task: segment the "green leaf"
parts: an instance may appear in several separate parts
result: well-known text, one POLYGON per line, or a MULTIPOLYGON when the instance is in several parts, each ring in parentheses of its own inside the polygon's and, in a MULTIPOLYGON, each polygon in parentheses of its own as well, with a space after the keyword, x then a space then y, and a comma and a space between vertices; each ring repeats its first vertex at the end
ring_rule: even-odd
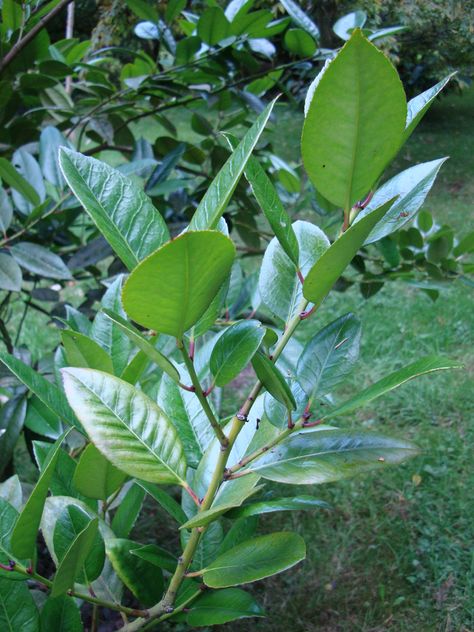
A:
POLYGON ((296 24, 310 34, 312 38, 318 41, 320 34, 317 26, 301 8, 297 3, 292 0, 279 0, 294 22, 296 24))
POLYGON ((15 524, 11 539, 11 545, 13 554, 19 558, 24 559, 30 559, 34 558, 38 528, 40 524, 44 506, 50 483, 56 464, 61 444, 67 434, 65 432, 53 445, 50 450, 47 460, 38 480, 15 524))
POLYGON ((96 342, 84 334, 78 333, 72 330, 63 330, 61 333, 61 339, 64 346, 67 360, 70 366, 81 368, 90 368, 113 373, 113 367, 111 358, 105 350, 96 342))
POLYGON ((373 228, 384 216, 395 200, 391 199, 353 225, 347 230, 328 248, 311 269, 303 285, 303 294, 310 301, 319 306, 356 254, 373 228))
POLYGON ((328 412, 323 417, 323 419, 331 418, 351 412, 360 407, 400 386, 406 382, 418 376, 437 371, 462 368, 462 364, 458 362, 436 356, 427 356, 408 365, 386 376, 369 387, 361 391, 356 395, 328 412))
POLYGON ((63 393, 53 384, 15 357, 5 352, 0 352, 0 361, 40 400, 53 415, 82 431, 80 426, 63 393))
POLYGON ((52 184, 60 189, 64 189, 66 183, 59 167, 59 151, 60 147, 65 147, 72 148, 70 143, 56 127, 52 126, 46 126, 41 132, 39 146, 39 160, 44 178, 52 184))
POLYGON ((0 253, 0 289, 10 291, 16 292, 21 290, 22 282, 22 273, 20 268, 13 257, 5 253, 0 253))
POLYGON ((0 230, 4 235, 9 228, 13 218, 13 207, 10 199, 8 195, 4 189, 0 186, 0 230))
POLYGON ((447 158, 436 160, 419 164, 409 168, 398 174, 382 185, 376 192, 370 203, 357 216, 353 223, 356 224, 373 211, 394 197, 398 196, 386 214, 375 226, 365 240, 365 244, 373 243, 398 230, 413 219, 423 204, 434 182, 441 167, 447 158))
POLYGON ((45 406, 39 398, 34 395, 28 398, 28 406, 25 421, 25 426, 39 435, 50 438, 54 440, 58 438, 62 431, 62 425, 56 413, 55 415, 47 406, 45 406))
POLYGON ((296 373, 298 382, 309 397, 320 397, 327 394, 349 374, 358 358, 361 332, 360 321, 352 314, 346 314, 329 324, 315 335, 306 345, 298 361, 296 373))
POLYGON ((93 444, 89 444, 82 454, 76 468, 73 481, 78 491, 87 497, 105 501, 125 482, 126 475, 109 462, 93 444))
POLYGON ((288 411, 296 409, 296 402, 289 386, 281 372, 269 358, 260 352, 253 356, 252 361, 253 367, 258 378, 263 384, 266 389, 273 397, 284 405, 288 411))
POLYGON ((139 324, 181 339, 184 333, 203 315, 229 274, 235 255, 235 247, 229 238, 216 231, 191 231, 183 234, 166 244, 141 263, 128 278, 123 291, 123 304, 128 315, 139 324))
MULTIPOLYGON (((79 535, 88 527, 94 519, 78 505, 68 504, 60 512, 54 527, 53 540, 54 553, 58 570, 63 564, 69 551, 79 535)), ((78 558, 71 557, 69 561, 69 571, 72 576, 72 569, 75 565, 73 581, 89 586, 93 581, 99 577, 103 569, 105 560, 105 549, 104 540, 99 530, 90 529, 96 533, 87 540, 88 546, 84 553, 76 547, 76 554, 80 553, 78 558)))
MULTIPOLYGON (((288 425, 288 412, 284 405, 275 399, 268 393, 266 393, 264 403, 266 416, 268 420, 272 425, 281 430, 286 429, 288 425)), ((293 379, 290 383, 290 387, 294 398, 297 404, 296 409, 292 416, 293 421, 300 419, 305 412, 306 407, 310 400, 296 379, 293 379)))
POLYGON ((240 589, 234 588, 225 589, 213 592, 207 592, 192 602, 186 618, 188 624, 195 627, 219 625, 239 619, 254 617, 263 617, 265 613, 262 608, 258 605, 250 594, 240 589))
MULTIPOLYGON (((92 502, 80 494, 73 483, 73 478, 77 463, 69 454, 66 450, 60 448, 54 472, 50 481, 49 488, 53 495, 72 496, 90 503, 91 508, 96 509, 97 503, 92 502)), ((41 472, 44 468, 52 443, 40 441, 33 441, 33 447, 34 455, 41 472)))
POLYGON ((102 309, 103 313, 112 320, 115 325, 151 360, 165 373, 172 378, 175 382, 179 382, 180 378, 179 373, 174 364, 157 349, 130 323, 119 315, 108 309, 102 309))
POLYGON ((8 465, 12 457, 15 446, 24 424, 26 412, 26 401, 25 397, 21 396, 9 400, 0 408, 0 477, 5 469, 8 465))
POLYGON ((117 467, 131 476, 152 482, 178 484, 186 486, 185 479, 186 465, 181 442, 173 425, 158 406, 141 391, 120 379, 99 371, 88 369, 77 369, 69 368, 62 370, 65 392, 71 406, 83 424, 92 441, 105 457, 117 467))
POLYGON ((78 534, 65 554, 58 568, 54 578, 51 593, 52 598, 62 595, 74 586, 75 579, 81 572, 87 557, 92 548, 93 544, 98 532, 98 519, 95 518, 78 534))
POLYGON ((473 231, 464 236, 454 248, 452 253, 457 257, 474 251, 474 231, 473 231))
POLYGON ((370 470, 384 467, 389 464, 399 463, 419 453, 417 447, 410 442, 364 431, 331 429, 308 432, 296 432, 250 464, 249 471, 257 473, 264 478, 277 482, 293 484, 318 484, 340 480, 370 470))
POLYGON ((12 165, 27 183, 32 186, 36 194, 37 202, 33 202, 29 195, 25 197, 23 191, 19 192, 15 188, 12 192, 13 201, 17 209, 23 214, 28 215, 32 213, 35 207, 44 202, 46 195, 44 183, 40 167, 38 163, 31 153, 22 147, 14 152, 12 158, 12 165))
POLYGON ((406 126, 402 143, 404 144, 411 135, 433 102, 439 94, 449 82, 456 73, 451 73, 431 88, 418 95, 410 100, 407 105, 407 113, 406 126))
POLYGON ((60 167, 69 186, 108 242, 129 270, 133 269, 138 263, 164 243, 169 237, 168 229, 163 219, 148 197, 133 179, 127 177, 104 163, 68 149, 61 148, 59 158, 60 167))
POLYGON ((164 549, 154 544, 150 544, 142 546, 141 545, 137 548, 130 549, 131 554, 159 568, 162 568, 172 573, 175 571, 178 561, 176 557, 164 549))
POLYGON ((210 370, 214 377, 217 386, 224 386, 234 379, 247 365, 257 351, 265 335, 265 329, 259 321, 246 320, 236 323, 225 330, 224 334, 218 339, 212 351, 210 359, 210 370))
POLYGON ((38 632, 39 628, 39 617, 37 608, 32 595, 29 590, 26 582, 16 581, 0 578, 0 630, 7 632, 38 632))
POLYGON ((217 557, 203 572, 203 579, 206 585, 215 588, 223 588, 256 581, 283 571, 290 568, 306 557, 306 547, 303 539, 295 533, 280 532, 254 538, 246 541, 217 557))
POLYGON ((158 602, 162 596, 164 584, 162 575, 159 571, 156 566, 145 560, 132 554, 131 550, 136 549, 140 546, 137 543, 126 539, 117 538, 108 540, 106 544, 107 548, 107 555, 111 562, 115 571, 122 581, 132 592, 137 599, 147 607, 151 606, 158 602))
POLYGON ((12 255, 19 265, 34 274, 48 278, 61 280, 72 278, 70 271, 59 256, 40 245, 29 242, 19 242, 12 246, 10 250, 12 255))
POLYGON ((99 343, 112 359, 115 374, 120 375, 128 364, 129 359, 132 348, 132 343, 120 328, 103 312, 104 308, 110 309, 122 317, 125 316, 121 298, 123 275, 119 275, 108 288, 102 298, 101 303, 102 310, 97 313, 91 328, 90 336, 99 343))
POLYGON ((218 222, 225 210, 230 200, 255 146, 259 139, 271 114, 275 101, 274 99, 258 117, 252 126, 216 176, 207 190, 196 211, 189 226, 190 230, 199 230, 216 228, 218 222))
POLYGON ((366 23, 367 17, 366 11, 358 10, 343 16, 336 21, 333 26, 333 30, 336 35, 345 41, 347 41, 350 37, 353 29, 358 28, 362 29, 366 23))
POLYGON ((41 201, 38 194, 28 181, 24 179, 10 163, 9 161, 2 157, 0 157, 0 178, 7 184, 22 195, 26 199, 34 206, 39 205, 41 201))
POLYGON ((19 512, 23 503, 22 498, 23 495, 20 481, 18 475, 15 474, 9 478, 0 483, 0 498, 6 501, 13 507, 19 512))
POLYGON ((201 15, 197 24, 197 33, 201 40, 210 46, 214 46, 227 37, 229 33, 229 23, 222 9, 217 6, 206 8, 201 15))
POLYGON ((140 481, 139 484, 172 518, 180 525, 186 521, 187 517, 180 505, 166 492, 160 488, 149 483, 140 481))
POLYGON ((382 52, 369 42, 357 29, 335 59, 331 61, 317 83, 305 120, 302 138, 302 154, 305 167, 312 182, 318 191, 331 202, 348 210, 367 194, 400 147, 405 126, 406 114, 406 104, 404 91, 396 70, 382 52))
MULTIPOLYGON (((294 264, 287 255, 277 239, 273 238, 267 248, 261 266, 259 280, 259 289, 263 302, 280 318, 286 322, 295 314, 303 296, 303 288, 294 264)), ((324 233, 316 226, 308 222, 298 220, 293 225, 299 246, 299 268, 303 276, 307 275, 319 259, 328 249, 330 242, 324 233)))
POLYGON ((54 630, 64 630, 64 632, 83 632, 83 626, 79 609, 72 597, 64 595, 55 598, 49 597, 41 610, 40 619, 40 626, 41 632, 50 632, 54 630))
POLYGON ((301 57, 311 57, 316 51, 317 46, 315 41, 307 31, 299 28, 294 28, 286 31, 284 39, 284 43, 285 47, 289 52, 301 57))
POLYGON ((260 501, 242 506, 231 511, 228 515, 229 518, 236 519, 276 512, 283 511, 297 511, 301 510, 328 509, 330 506, 325 502, 309 495, 301 495, 299 496, 260 501))
POLYGON ((145 496, 145 492, 139 484, 133 483, 128 490, 125 495, 121 500, 119 505, 114 515, 111 526, 114 533, 117 537, 127 537, 131 531, 139 515, 143 502, 145 496))

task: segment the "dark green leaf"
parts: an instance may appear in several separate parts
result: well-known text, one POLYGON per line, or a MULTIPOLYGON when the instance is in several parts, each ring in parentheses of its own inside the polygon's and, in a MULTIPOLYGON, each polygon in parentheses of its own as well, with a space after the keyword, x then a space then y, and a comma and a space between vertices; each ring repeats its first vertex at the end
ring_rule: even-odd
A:
POLYGON ((83 626, 79 609, 72 597, 65 595, 55 598, 49 597, 41 610, 40 621, 40 626, 41 632, 63 631, 66 632, 83 632, 83 626))
POLYGON ((216 343, 212 351, 210 359, 210 369, 214 377, 217 386, 223 386, 231 381, 245 368, 259 348, 265 334, 265 330, 259 321, 246 320, 236 323, 228 328, 216 343))
POLYGON ((0 253, 0 289, 15 292, 21 290, 22 282, 22 273, 20 268, 13 257, 5 253, 0 253))
POLYGON ((0 178, 7 184, 20 194, 34 206, 38 205, 41 201, 39 195, 27 180, 24 179, 10 163, 9 161, 2 157, 0 157, 0 178))
POLYGON ((114 515, 111 526, 114 533, 117 537, 127 537, 132 529, 137 519, 141 509, 145 493, 140 485, 133 483, 127 491, 125 495, 122 499, 114 515))
POLYGON ((16 581, 0 578, 0 630, 7 632, 38 632, 39 628, 39 617, 37 608, 26 582, 16 581))
POLYGON ((261 353, 256 353, 252 359, 252 364, 258 378, 263 384, 266 389, 271 395, 285 406, 288 411, 296 409, 296 402, 289 386, 281 372, 268 357, 261 353))
POLYGON ((24 195, 25 191, 18 191, 15 186, 12 195, 13 201, 17 209, 23 214, 28 215, 33 211, 36 206, 45 200, 46 195, 44 183, 40 167, 34 156, 24 148, 20 148, 13 153, 12 162, 13 166, 22 177, 35 191, 37 202, 32 201, 29 190, 27 196, 24 195))
POLYGON ((226 18, 222 9, 218 5, 204 10, 197 24, 197 34, 207 45, 214 46, 226 38, 229 32, 229 23, 226 18))
POLYGON ((15 446, 24 424, 26 412, 26 398, 22 396, 19 398, 13 398, 6 402, 0 409, 0 479, 4 470, 8 465, 12 457, 15 446))
POLYGON ((178 561, 176 557, 164 549, 154 544, 146 545, 131 549, 130 553, 142 559, 159 568, 161 568, 173 573, 175 571, 178 561))
POLYGON ((312 36, 305 30, 297 28, 287 30, 284 39, 284 44, 289 52, 301 57, 311 57, 316 51, 316 43, 312 36))
POLYGON ((234 588, 205 593, 192 603, 187 616, 187 624, 196 627, 220 625, 234 620, 252 617, 264 617, 264 610, 256 603, 250 594, 240 589, 234 588))
POLYGON ((71 273, 59 256, 40 245, 29 242, 19 242, 11 247, 11 253, 18 264, 30 272, 37 275, 53 279, 71 279, 71 273))

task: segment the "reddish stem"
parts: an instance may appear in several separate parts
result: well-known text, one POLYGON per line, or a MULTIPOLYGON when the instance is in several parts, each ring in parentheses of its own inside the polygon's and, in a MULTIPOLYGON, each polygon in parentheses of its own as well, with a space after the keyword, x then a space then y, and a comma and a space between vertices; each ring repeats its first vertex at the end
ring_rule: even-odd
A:
POLYGON ((185 488, 188 493, 191 497, 195 504, 199 507, 201 503, 198 497, 191 487, 187 486, 185 488))
POLYGON ((189 392, 195 392, 195 388, 193 385, 189 386, 185 385, 180 382, 179 381, 179 386, 184 390, 188 391, 189 392))
POLYGON ((316 310, 316 305, 314 305, 311 309, 304 311, 300 313, 300 320, 303 320, 309 318, 316 310))
POLYGON ((305 280, 303 275, 300 269, 298 267, 297 271, 297 275, 302 285, 303 283, 304 285, 304 280, 305 280))

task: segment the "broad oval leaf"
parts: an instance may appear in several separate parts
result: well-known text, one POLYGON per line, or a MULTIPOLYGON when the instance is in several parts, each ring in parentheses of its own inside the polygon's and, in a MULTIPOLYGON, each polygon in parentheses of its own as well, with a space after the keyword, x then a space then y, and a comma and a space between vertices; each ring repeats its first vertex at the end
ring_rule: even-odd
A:
POLYGON ((455 369, 459 369, 463 367, 459 362, 436 356, 429 356, 416 361, 386 376, 358 393, 352 398, 342 403, 326 413, 322 419, 328 419, 351 412, 360 407, 400 386, 406 382, 418 376, 442 370, 455 369))
POLYGON ((79 368, 90 368, 113 373, 113 367, 111 358, 102 346, 86 335, 70 330, 63 330, 61 333, 61 339, 65 350, 67 362, 71 366, 79 368))
POLYGON ((295 410, 297 406, 295 399, 291 390, 283 375, 273 362, 266 356, 259 352, 252 359, 252 364, 258 378, 262 383, 266 389, 271 395, 285 406, 288 411, 295 410))
POLYGON ((353 225, 347 230, 328 248, 311 269, 303 285, 303 295, 318 307, 356 254, 373 228, 384 216, 395 200, 391 199, 353 225))
POLYGON ((214 377, 217 386, 224 386, 234 379, 247 365, 257 351, 265 335, 265 329, 259 321, 246 320, 231 325, 217 341, 212 351, 210 359, 210 370, 214 377))
POLYGON ((275 101, 274 99, 258 117, 252 126, 211 183, 199 205, 191 221, 189 228, 195 230, 212 229, 216 227, 230 200, 254 148, 260 137, 271 114, 275 101))
POLYGON ((59 256, 40 245, 29 242, 20 242, 11 247, 11 254, 20 266, 33 273, 47 278, 56 279, 72 279, 71 273, 59 256))
POLYGON ((22 273, 20 267, 13 257, 3 252, 0 255, 0 289, 10 291, 16 292, 21 290, 22 282, 22 273))
POLYGON ((406 113, 406 102, 403 87, 395 69, 385 55, 365 38, 357 29, 336 57, 327 67, 315 89, 304 124, 302 139, 302 154, 305 167, 312 182, 318 191, 331 202, 348 210, 359 200, 368 193, 384 169, 399 149, 405 127, 406 113))
POLYGON ((347 314, 332 322, 316 334, 306 345, 299 359, 296 372, 298 382, 309 397, 320 397, 327 394, 349 374, 358 358, 361 333, 361 323, 353 314, 347 314))
POLYGON ((93 444, 89 444, 81 455, 80 459, 75 469, 73 481, 75 486, 78 491, 88 498, 92 498, 104 501, 122 485, 126 479, 126 475, 109 462, 93 444))
POLYGON ((410 442, 364 431, 331 429, 308 432, 296 432, 251 463, 248 471, 258 474, 264 478, 277 482, 293 484, 318 484, 340 480, 369 470, 382 468, 390 464, 399 463, 417 454, 419 449, 410 442))
POLYGON ((290 568, 305 558, 306 554, 306 549, 304 541, 297 533, 280 532, 254 538, 246 541, 217 557, 203 572, 203 579, 206 585, 213 588, 223 588, 256 581, 281 572, 290 568))
POLYGON ((141 263, 132 273, 125 284, 123 292, 123 304, 128 315, 139 324, 181 339, 184 333, 199 320, 213 300, 229 273, 235 256, 235 247, 229 238, 216 231, 191 231, 183 234, 163 246, 141 263))
POLYGON ((232 621, 245 618, 256 617, 263 617, 265 614, 263 610, 255 601, 251 595, 243 590, 235 588, 226 588, 228 589, 204 593, 191 603, 186 619, 188 625, 199 627, 219 625, 232 621))
POLYGON ((59 163, 63 174, 70 188, 114 250, 129 270, 133 269, 138 263, 164 243, 169 237, 168 229, 163 219, 146 194, 134 181, 102 162, 66 148, 60 148, 59 163))
POLYGON ((174 427, 159 407, 141 391, 120 379, 96 370, 67 368, 62 370, 65 392, 71 406, 95 445, 111 463, 131 476, 152 482, 163 483, 173 483, 186 486, 185 479, 186 465, 181 442, 174 427))
POLYGON ((398 197, 385 215, 375 226, 365 240, 365 244, 373 243, 398 230, 413 219, 423 204, 436 179, 438 173, 447 158, 441 159, 419 164, 409 168, 391 178, 378 189, 371 201, 356 217, 353 224, 357 223, 380 206, 396 196, 398 197))

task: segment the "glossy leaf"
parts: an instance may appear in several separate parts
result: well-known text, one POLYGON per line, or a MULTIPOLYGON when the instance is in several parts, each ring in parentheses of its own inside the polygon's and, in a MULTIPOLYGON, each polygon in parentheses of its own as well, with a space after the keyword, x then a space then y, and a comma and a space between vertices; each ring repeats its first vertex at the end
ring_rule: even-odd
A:
POLYGON ((158 406, 142 392, 120 379, 99 371, 88 369, 77 369, 69 368, 62 371, 66 395, 74 411, 83 424, 92 441, 110 462, 131 476, 152 482, 186 485, 184 479, 186 468, 182 445, 174 427, 158 406))
POLYGON ((14 449, 24 424, 26 412, 26 400, 23 396, 19 398, 12 398, 3 405, 0 410, 0 477, 12 458, 14 449))
POLYGON ((319 40, 319 30, 317 26, 301 8, 298 3, 297 3, 292 0, 280 0, 281 3, 295 23, 300 27, 306 31, 317 41, 319 40))
POLYGON ((65 595, 55 598, 49 597, 41 610, 40 619, 40 628, 42 632, 47 632, 55 630, 62 630, 69 632, 83 632, 83 626, 79 609, 72 597, 65 595))
POLYGON ((244 542, 219 556, 204 570, 203 579, 206 585, 215 588, 223 588, 256 581, 283 571, 290 568, 306 557, 306 548, 303 539, 296 533, 280 532, 254 538, 244 542))
POLYGON ((410 442, 364 431, 331 429, 308 432, 296 432, 250 464, 249 471, 257 473, 264 478, 277 482, 293 484, 318 484, 336 481, 373 469, 379 469, 390 464, 399 463, 417 454, 419 450, 410 442))
POLYGON ((140 513, 145 495, 145 492, 139 484, 133 483, 129 488, 124 496, 120 500, 120 502, 112 520, 111 526, 115 536, 123 538, 128 537, 140 513))
POLYGON ((385 215, 375 226, 365 240, 365 244, 373 243, 398 230, 413 219, 423 204, 430 190, 434 183, 438 173, 446 158, 419 164, 409 168, 398 174, 382 185, 376 192, 373 198, 367 207, 359 213, 354 222, 357 223, 373 211, 396 196, 398 197, 385 215))
POLYGON ((287 30, 285 34, 284 41, 285 48, 291 53, 301 57, 311 57, 316 51, 317 46, 315 41, 308 32, 302 29, 296 28, 287 30))
POLYGON ((420 94, 410 100, 407 105, 407 112, 406 127, 403 138, 403 144, 408 139, 436 98, 449 82, 455 73, 452 73, 446 77, 432 87, 420 94))
POLYGON ((297 511, 301 510, 328 509, 329 505, 325 502, 309 495, 301 495, 292 497, 267 500, 244 505, 231 511, 228 516, 233 519, 243 518, 253 516, 282 511, 297 511))
POLYGON ((59 151, 60 147, 66 147, 71 148, 71 144, 56 127, 49 125, 42 129, 40 136, 39 147, 39 160, 44 178, 52 184, 60 189, 65 187, 65 181, 59 166, 59 151))
POLYGON ((11 545, 13 554, 19 558, 24 559, 32 559, 34 556, 37 534, 40 523, 47 494, 58 456, 61 444, 66 435, 64 433, 51 447, 47 460, 38 480, 16 522, 11 538, 11 545))
POLYGON ((60 151, 59 163, 64 176, 70 188, 114 250, 130 271, 141 261, 160 246, 170 237, 165 222, 148 197, 133 179, 129 178, 102 162, 62 147, 60 151))
POLYGON ((252 364, 258 378, 269 393, 286 407, 288 411, 296 409, 296 402, 289 386, 281 372, 268 357, 261 353, 256 353, 252 359, 252 364))
POLYGON ((13 356, 4 352, 0 352, 0 361, 40 400, 53 415, 73 426, 80 429, 80 426, 63 393, 53 384, 20 360, 13 356))
POLYGON ((20 266, 32 273, 48 278, 60 280, 72 278, 70 271, 59 256, 40 245, 29 242, 19 242, 11 247, 11 254, 20 266))
POLYGON ((231 381, 245 368, 259 348, 265 334, 265 330, 259 321, 246 320, 236 323, 225 330, 224 334, 218 339, 212 351, 210 359, 210 369, 217 386, 223 386, 231 381))
POLYGON ((163 590, 163 578, 156 566, 130 552, 138 547, 137 543, 130 540, 117 538, 106 541, 107 551, 107 555, 110 560, 115 571, 126 586, 130 589, 137 599, 147 607, 151 606, 158 602, 162 596, 163 590))
MULTIPOLYGON (((264 405, 266 417, 272 425, 281 430, 286 429, 288 424, 288 411, 284 405, 268 393, 265 396, 264 405)), ((302 388, 296 379, 293 378, 289 385, 296 403, 296 408, 292 415, 292 420, 295 421, 301 418, 304 413, 309 400, 307 395, 302 388)))
POLYGON ((77 535, 66 552, 56 572, 53 582, 51 593, 53 598, 66 593, 69 589, 73 587, 76 579, 82 571, 86 559, 92 548, 98 532, 98 519, 96 518, 89 522, 85 528, 81 531, 77 535))
POLYGON ((304 124, 302 139, 302 154, 305 167, 312 182, 318 191, 331 202, 348 210, 359 200, 366 196, 387 165, 399 149, 405 127, 406 105, 404 90, 396 71, 384 54, 368 41, 357 29, 335 59, 330 62, 315 89, 304 124))
POLYGON ((134 326, 121 316, 108 309, 103 309, 104 314, 113 321, 113 322, 130 340, 136 346, 165 373, 177 383, 180 379, 180 375, 174 364, 144 337, 134 326))
POLYGON ((298 361, 296 373, 298 381, 308 396, 318 398, 331 392, 351 371, 358 358, 361 332, 360 321, 352 314, 346 314, 329 324, 315 335, 306 345, 298 361))
POLYGON ((344 402, 324 415, 323 419, 326 419, 349 413, 360 407, 400 386, 406 382, 418 376, 437 371, 462 368, 462 364, 458 362, 436 356, 428 356, 412 363, 386 376, 369 387, 361 391, 355 396, 344 402))
POLYGON ((22 282, 22 273, 20 267, 13 257, 5 253, 1 252, 0 255, 0 289, 3 290, 16 292, 21 290, 22 282))
POLYGON ((4 183, 8 184, 13 189, 19 193, 34 206, 38 205, 41 201, 39 195, 32 186, 11 164, 7 159, 0 157, 0 177, 4 183))
POLYGON ((0 630, 7 632, 38 632, 39 626, 39 617, 37 607, 26 583, 22 581, 14 581, 0 577, 0 630))
POLYGON ((388 211, 393 203, 393 198, 353 225, 347 230, 328 248, 311 269, 305 280, 303 287, 303 295, 318 307, 356 254, 373 228, 384 216, 388 211))
MULTIPOLYGON (((267 247, 261 266, 259 278, 259 290, 263 301, 270 309, 274 313, 285 322, 294 316, 303 296, 303 288, 294 264, 284 251, 277 238, 273 238, 267 247)), ((330 243, 325 234, 316 226, 307 222, 298 220, 292 225, 299 244, 299 268, 303 276, 307 275, 318 260, 328 248, 330 243)))
POLYGON ((235 254, 235 247, 229 238, 217 231, 192 231, 185 233, 162 247, 140 264, 127 280, 123 292, 123 304, 128 315, 139 324, 181 339, 184 333, 199 320, 206 310, 229 274, 235 254))
POLYGON ((197 627, 219 625, 235 620, 253 617, 264 617, 264 610, 258 605, 250 594, 240 589, 234 588, 205 593, 192 602, 186 618, 188 625, 197 627))
POLYGON ((81 368, 89 368, 106 371, 113 374, 113 367, 111 358, 105 350, 97 342, 85 335, 71 330, 63 330, 61 333, 61 339, 64 346, 67 360, 70 366, 81 368))
POLYGON ((218 222, 225 210, 233 194, 238 182, 271 114, 275 101, 274 99, 258 117, 252 126, 216 176, 207 190, 196 211, 189 226, 190 230, 199 230, 216 228, 218 222))
POLYGON ((87 497, 105 501, 113 493, 125 482, 126 475, 109 462, 93 444, 89 444, 82 453, 79 461, 75 470, 73 482, 79 492, 87 497))
POLYGON ((345 41, 349 39, 353 29, 358 28, 362 29, 366 22, 367 18, 365 11, 357 10, 343 16, 336 21, 333 26, 333 30, 336 35, 345 41))

